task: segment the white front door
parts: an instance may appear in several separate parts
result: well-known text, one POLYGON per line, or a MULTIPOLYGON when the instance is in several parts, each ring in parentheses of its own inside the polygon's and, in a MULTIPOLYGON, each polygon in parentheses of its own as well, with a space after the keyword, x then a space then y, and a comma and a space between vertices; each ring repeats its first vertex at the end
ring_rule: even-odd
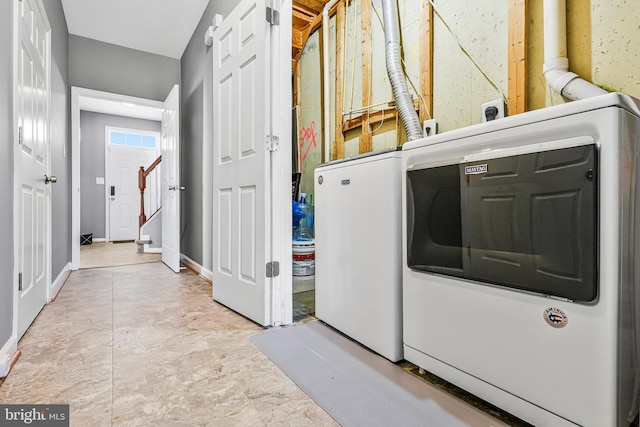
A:
POLYGON ((15 3, 18 8, 18 25, 19 29, 17 59, 16 115, 19 153, 16 165, 16 186, 19 202, 18 233, 18 339, 22 336, 48 300, 48 288, 50 281, 50 266, 51 254, 50 245, 51 195, 50 184, 47 179, 50 174, 49 168, 50 134, 49 116, 50 94, 49 81, 50 69, 50 30, 42 2, 37 0, 24 0, 15 3))
POLYGON ((290 2, 281 2, 290 6, 280 9, 280 19, 285 23, 284 27, 272 26, 266 21, 266 0, 242 0, 214 32, 213 53, 213 183, 214 187, 213 210, 214 221, 213 298, 263 326, 290 322, 290 310, 283 317, 279 309, 283 290, 282 281, 289 281, 289 300, 291 299, 290 284, 291 244, 290 232, 291 164, 290 130, 283 131, 288 119, 290 124, 290 84, 280 88, 275 83, 290 76, 290 63, 279 61, 277 54, 287 59, 289 53, 278 48, 281 34, 289 34, 287 41, 290 49, 290 22, 284 17, 291 16, 290 2), (288 236, 289 259, 275 258, 282 254, 280 236, 288 236), (274 203, 285 204, 289 202, 284 215, 274 216, 274 203), (277 135, 283 138, 280 152, 277 146, 277 135), (281 174, 287 175, 287 183, 282 186, 281 174), (288 226, 280 227, 288 221, 288 226))
POLYGON ((162 160, 161 175, 162 213, 162 261, 175 272, 180 272, 180 192, 182 188, 180 184, 180 158, 179 154, 180 146, 179 115, 180 101, 179 86, 175 85, 165 100, 162 118, 161 150, 162 160))
POLYGON ((141 166, 148 168, 156 157, 156 150, 148 149, 107 144, 107 183, 106 187, 107 193, 108 219, 108 241, 123 241, 139 239, 140 194, 138 187, 138 171, 141 166))

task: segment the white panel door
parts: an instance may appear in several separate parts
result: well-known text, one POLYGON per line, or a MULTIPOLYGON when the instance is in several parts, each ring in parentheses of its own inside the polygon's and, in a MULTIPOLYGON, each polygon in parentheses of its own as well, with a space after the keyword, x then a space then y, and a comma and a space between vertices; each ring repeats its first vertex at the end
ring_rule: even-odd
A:
POLYGON ((41 2, 34 0, 24 0, 17 3, 19 18, 16 113, 18 123, 19 155, 16 176, 19 201, 18 274, 18 339, 23 335, 47 301, 50 278, 50 262, 51 258, 49 236, 51 190, 46 178, 49 174, 49 152, 50 148, 49 117, 49 107, 50 97, 49 80, 50 30, 41 2))
POLYGON ((165 100, 162 118, 161 151, 162 158, 161 179, 162 209, 162 261, 175 272, 180 272, 180 189, 180 159, 179 155, 180 145, 179 115, 180 99, 179 86, 175 85, 165 100))
POLYGON ((155 159, 156 155, 156 150, 114 145, 110 145, 106 148, 108 153, 107 182, 107 199, 109 214, 108 219, 109 241, 123 241, 139 239, 139 232, 140 194, 138 187, 138 171, 141 166, 148 168, 155 159))
MULTIPOLYGON (((274 252, 281 254, 280 248, 274 249, 273 233, 275 229, 273 213, 274 193, 282 194, 290 212, 291 152, 288 148, 279 153, 272 151, 273 119, 282 117, 277 111, 284 109, 290 116, 290 96, 284 96, 287 105, 272 102, 273 78, 279 76, 273 64, 281 65, 281 61, 272 62, 275 41, 279 41, 280 28, 267 23, 265 0, 242 0, 215 31, 212 49, 213 65, 213 217, 213 299, 264 326, 282 322, 282 316, 273 309, 282 305, 274 302, 274 298, 279 298, 281 275, 276 279, 267 266, 274 258, 274 252), (274 190, 274 161, 276 153, 289 158, 283 163, 288 169, 287 184, 274 190)), ((280 269, 289 274, 290 254, 289 259, 279 260, 280 269)), ((290 75, 289 62, 281 71, 285 77, 290 75)), ((275 219, 286 223, 287 215, 275 219)), ((282 90, 290 92, 290 81, 282 90)), ((290 8, 280 13, 291 15, 290 8)), ((286 41, 290 49, 290 32, 286 41)), ((290 220, 284 232, 291 229, 290 220)), ((290 233, 286 245, 291 246, 290 233)))

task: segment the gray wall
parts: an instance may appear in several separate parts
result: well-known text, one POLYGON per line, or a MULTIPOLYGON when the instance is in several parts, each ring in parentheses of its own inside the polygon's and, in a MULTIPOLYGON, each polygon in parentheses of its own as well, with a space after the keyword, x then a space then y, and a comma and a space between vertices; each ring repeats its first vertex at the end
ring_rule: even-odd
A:
POLYGON ((81 111, 80 117, 81 137, 80 163, 81 175, 81 234, 93 233, 93 238, 105 238, 106 233, 105 226, 106 219, 105 214, 105 186, 96 184, 96 177, 105 177, 105 126, 117 127, 160 132, 161 128, 160 122, 85 111, 81 111))
POLYGON ((52 132, 51 151, 51 173, 58 178, 58 182, 52 186, 52 280, 55 280, 60 273, 71 259, 71 184, 70 121, 70 92, 68 84, 68 31, 64 14, 60 0, 44 2, 49 22, 52 28, 51 113, 52 132))
POLYGON ((5 184, 1 186, 3 200, 10 202, 0 204, 0 235, 4 236, 2 245, 0 247, 0 348, 2 348, 12 335, 13 309, 13 287, 14 283, 13 270, 14 251, 13 240, 13 193, 14 185, 13 170, 13 122, 12 118, 13 104, 13 78, 12 70, 13 58, 12 54, 13 34, 13 1, 0 1, 0 180, 5 184))
POLYGON ((181 194, 181 252, 207 269, 211 269, 212 261, 212 240, 211 235, 212 181, 211 165, 212 157, 212 93, 211 89, 212 61, 211 49, 204 45, 204 36, 206 29, 211 25, 214 14, 228 15, 237 4, 226 0, 211 0, 208 5, 181 59, 182 91, 181 170, 181 184, 188 189, 181 194))
POLYGON ((174 84, 180 84, 180 61, 175 59, 118 46, 73 35, 69 35, 69 84, 73 86, 162 101, 166 98, 174 84))

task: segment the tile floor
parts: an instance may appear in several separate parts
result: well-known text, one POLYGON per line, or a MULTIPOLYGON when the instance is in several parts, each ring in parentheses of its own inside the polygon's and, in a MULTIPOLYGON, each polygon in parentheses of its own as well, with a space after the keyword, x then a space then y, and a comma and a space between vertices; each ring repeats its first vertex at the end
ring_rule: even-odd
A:
POLYGON ((211 285, 190 271, 175 274, 161 263, 79 270, 71 275, 55 302, 45 308, 20 342, 21 357, 0 389, 0 403, 70 403, 71 425, 78 426, 208 426, 213 425, 236 426, 280 425, 301 426, 335 426, 335 421, 307 396, 249 341, 249 337, 261 333, 264 329, 211 300, 211 285))
POLYGON ((138 253, 138 245, 134 242, 124 242, 120 243, 108 242, 95 242, 89 245, 81 245, 80 249, 80 267, 81 269, 111 266, 118 266, 138 264, 161 261, 162 257, 161 253, 138 253))
MULTIPOLYGON (((18 345, 23 354, 0 389, 0 403, 69 403, 71 408, 71 426, 145 425, 172 426, 222 425, 226 426, 271 425, 296 426, 336 426, 336 422, 305 394, 250 342, 249 338, 264 331, 261 327, 212 300, 210 284, 189 270, 176 274, 159 262, 150 262, 138 256, 136 244, 97 244, 83 247, 84 264, 103 268, 87 268, 72 273, 55 302, 46 306, 18 345), (142 264, 115 267, 126 260, 142 264)), ((496 419, 511 425, 520 425, 518 421, 465 393, 451 388, 447 383, 421 375, 424 379, 493 415, 496 419)), ((315 293, 311 291, 294 294, 294 322, 301 323, 315 320, 315 293)), ((416 367, 404 361, 400 366, 418 376, 416 367)))

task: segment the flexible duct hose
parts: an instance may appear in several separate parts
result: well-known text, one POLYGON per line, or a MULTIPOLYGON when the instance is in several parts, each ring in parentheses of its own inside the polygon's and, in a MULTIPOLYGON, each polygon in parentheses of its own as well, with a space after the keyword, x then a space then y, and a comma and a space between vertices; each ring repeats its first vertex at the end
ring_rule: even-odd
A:
POLYGON ((413 105, 412 99, 407 86, 401 62, 400 35, 397 4, 395 0, 382 0, 385 40, 386 65, 389 78, 392 88, 397 110, 404 127, 409 140, 415 140, 423 137, 422 128, 417 114, 413 105))

